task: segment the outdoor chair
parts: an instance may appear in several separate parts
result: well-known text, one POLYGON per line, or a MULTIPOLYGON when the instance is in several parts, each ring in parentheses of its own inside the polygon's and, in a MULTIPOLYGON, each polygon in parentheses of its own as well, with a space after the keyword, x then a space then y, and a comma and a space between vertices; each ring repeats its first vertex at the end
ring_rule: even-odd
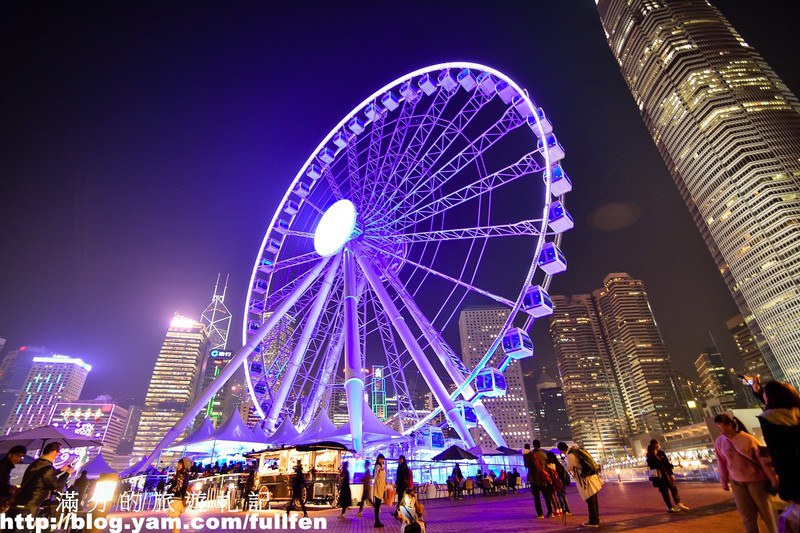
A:
POLYGON ((490 478, 486 477, 484 478, 483 479, 483 491, 484 495, 494 495, 496 494, 494 486, 490 478))
POLYGON ((464 485, 463 492, 468 495, 473 496, 475 495, 474 488, 474 481, 470 478, 469 478, 465 481, 464 485))

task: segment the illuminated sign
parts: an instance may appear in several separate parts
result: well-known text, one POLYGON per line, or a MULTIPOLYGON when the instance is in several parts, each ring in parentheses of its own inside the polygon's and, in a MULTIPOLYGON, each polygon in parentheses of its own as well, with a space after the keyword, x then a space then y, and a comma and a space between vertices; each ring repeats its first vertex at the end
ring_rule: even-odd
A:
POLYGON ((91 365, 87 364, 80 358, 74 358, 64 355, 56 354, 48 357, 44 356, 38 356, 33 358, 33 362, 42 363, 74 364, 83 368, 88 372, 92 369, 91 365))
POLYGON ((232 351, 225 351, 217 349, 214 349, 209 352, 210 357, 213 358, 231 358, 232 356, 232 351))
POLYGON ((55 427, 65 428, 81 435, 95 439, 103 440, 112 417, 114 404, 74 403, 57 403, 49 423, 55 427))

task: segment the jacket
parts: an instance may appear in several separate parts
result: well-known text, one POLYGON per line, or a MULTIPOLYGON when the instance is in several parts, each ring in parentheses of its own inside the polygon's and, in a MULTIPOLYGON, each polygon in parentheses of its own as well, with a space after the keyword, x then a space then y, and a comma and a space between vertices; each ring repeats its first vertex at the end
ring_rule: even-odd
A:
POLYGON ((766 410, 758 417, 766 444, 771 457, 773 465, 779 479, 779 495, 783 500, 796 502, 800 501, 800 410, 793 408, 791 409, 772 409, 766 410))
POLYGON ((407 488, 411 485, 410 480, 410 471, 406 461, 398 465, 396 472, 396 485, 398 493, 402 493, 407 488))
POLYGON ((673 466, 669 461, 664 452, 660 451, 654 455, 647 455, 646 458, 647 466, 649 470, 656 470, 659 472, 657 480, 653 480, 653 487, 671 487, 674 482, 670 479, 673 474, 673 466))
POLYGON ((777 477, 774 470, 767 460, 759 454, 759 443, 755 437, 745 432, 738 432, 734 437, 730 438, 724 435, 719 435, 715 442, 715 451, 718 460, 720 476, 720 481, 723 487, 727 488, 730 482, 763 482, 768 480, 777 486, 777 477))
POLYGON ((10 475, 15 466, 7 456, 0 462, 0 498, 6 497, 11 494, 11 490, 10 475))
POLYGON ((386 489, 386 471, 384 467, 380 465, 376 462, 373 473, 374 482, 373 489, 373 497, 376 498, 383 499, 385 495, 386 489))
MULTIPOLYGON (((600 477, 596 474, 584 477, 581 474, 582 469, 580 460, 575 453, 567 453, 567 469, 572 475, 576 482, 576 486, 581 499, 586 500, 601 490, 603 483, 600 477)), ((577 448, 573 447, 570 451, 577 448)))
POLYGON ((51 461, 43 458, 39 458, 29 465, 24 474, 21 482, 20 489, 15 498, 14 503, 15 506, 31 507, 39 507, 49 499, 52 491, 60 491, 64 489, 69 475, 67 472, 59 474, 51 461))

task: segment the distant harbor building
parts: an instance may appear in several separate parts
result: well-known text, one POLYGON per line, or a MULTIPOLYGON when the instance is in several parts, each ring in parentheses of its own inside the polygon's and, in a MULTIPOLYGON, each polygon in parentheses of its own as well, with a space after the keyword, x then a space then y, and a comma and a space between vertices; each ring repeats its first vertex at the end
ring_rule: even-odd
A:
POLYGON ((148 388, 137 434, 134 444, 133 457, 147 456, 179 419, 183 416, 195 397, 199 383, 201 366, 207 343, 207 332, 203 324, 190 318, 176 314, 171 322, 157 359, 148 388))
POLYGON ((55 406, 60 402, 73 402, 79 398, 88 375, 91 370, 91 365, 85 363, 82 359, 59 354, 34 356, 32 363, 23 387, 17 398, 2 432, 7 434, 48 425, 55 406))
POLYGON ((52 356, 52 352, 43 347, 29 346, 23 346, 15 350, 8 351, 0 364, 0 423, 4 427, 17 402, 18 397, 25 387, 27 378, 33 364, 33 356, 52 356))
POLYGON ((598 0, 599 15, 608 43, 644 121, 742 315, 755 319, 747 322, 773 376, 800 386, 800 260, 800 223, 800 102, 764 60, 709 2, 702 0, 671 2, 659 0, 598 0))
MULTIPOLYGON (((524 384, 524 379, 519 360, 514 360, 504 372, 508 391, 505 396, 494 398, 486 398, 482 400, 500 432, 505 439, 508 447, 519 449, 532 440, 533 431, 532 422, 529 412, 527 395, 524 384)), ((463 361, 472 369, 485 354, 502 329, 509 315, 508 307, 477 307, 462 310, 459 319, 459 328, 463 361)), ((496 444, 483 428, 479 426, 471 431, 476 444, 492 447, 496 444)), ((489 362, 488 366, 499 367, 504 355, 502 349, 498 349, 489 362)))
POLYGON ((758 346, 756 338, 744 317, 740 314, 726 321, 726 325, 738 349, 743 361, 742 373, 748 375, 754 375, 760 377, 761 382, 765 383, 773 379, 773 377, 758 346))
POLYGON ((694 364, 700 379, 700 389, 707 399, 716 399, 718 407, 709 416, 714 415, 740 407, 744 407, 737 402, 737 395, 732 381, 721 355, 716 348, 708 348, 699 354, 694 364))

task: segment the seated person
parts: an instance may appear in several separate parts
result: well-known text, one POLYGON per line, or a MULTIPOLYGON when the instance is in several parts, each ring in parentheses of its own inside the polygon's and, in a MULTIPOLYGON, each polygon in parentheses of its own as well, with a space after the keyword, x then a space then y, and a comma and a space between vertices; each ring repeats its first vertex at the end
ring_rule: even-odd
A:
POLYGON ((411 523, 415 522, 419 524, 421 533, 426 533, 426 527, 423 518, 424 508, 415 495, 413 489, 406 489, 400 504, 398 516, 402 523, 399 533, 404 533, 406 526, 411 523))

